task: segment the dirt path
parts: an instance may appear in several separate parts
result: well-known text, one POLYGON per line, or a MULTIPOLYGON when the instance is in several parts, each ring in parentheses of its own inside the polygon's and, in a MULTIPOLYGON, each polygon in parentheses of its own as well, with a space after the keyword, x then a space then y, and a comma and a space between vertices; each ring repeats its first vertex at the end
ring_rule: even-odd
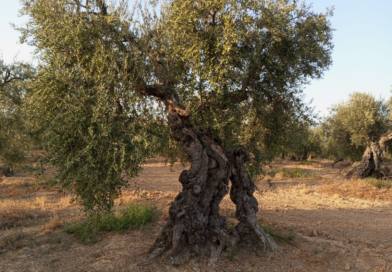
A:
MULTIPOLYGON (((338 170, 326 167, 323 163, 316 162, 307 164, 285 163, 274 164, 273 167, 293 169, 306 169, 307 177, 286 178, 281 176, 266 178, 257 182, 259 190, 256 195, 262 207, 260 216, 263 222, 276 232, 285 236, 292 235, 295 239, 289 243, 283 242, 277 252, 257 254, 251 250, 244 249, 222 257, 214 269, 206 266, 204 260, 195 260, 182 267, 173 267, 165 263, 155 262, 147 264, 143 262, 145 254, 165 220, 169 203, 179 189, 177 178, 183 166, 177 165, 171 168, 159 162, 147 164, 140 176, 130 181, 130 188, 124 192, 119 202, 123 204, 134 201, 149 201, 162 210, 162 218, 142 230, 134 231, 118 234, 109 234, 96 244, 84 245, 71 236, 62 231, 62 223, 81 215, 77 206, 71 203, 68 195, 54 191, 35 187, 33 179, 25 178, 3 179, 0 183, 0 271, 161 271, 228 271, 232 272, 251 271, 392 271, 392 190, 375 188, 363 182, 356 181, 350 182, 342 180, 338 170)), ((222 212, 233 218, 233 206, 227 198, 222 204, 222 212)))

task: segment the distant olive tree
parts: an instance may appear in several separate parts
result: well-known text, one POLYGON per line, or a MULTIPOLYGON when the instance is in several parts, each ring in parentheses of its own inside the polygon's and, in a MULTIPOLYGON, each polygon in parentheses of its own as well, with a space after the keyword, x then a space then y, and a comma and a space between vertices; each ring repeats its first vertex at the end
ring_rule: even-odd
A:
POLYGON ((74 190, 88 210, 110 209, 125 183, 123 173, 136 174, 142 162, 159 151, 161 142, 168 142, 168 134, 186 154, 191 166, 180 174, 182 190, 171 204, 168 221, 152 248, 150 256, 157 256, 169 251, 173 263, 180 263, 195 255, 209 255, 214 261, 225 247, 240 242, 260 243, 271 250, 276 246, 270 236, 263 231, 257 220, 258 203, 254 196, 255 186, 248 173, 246 163, 250 157, 260 157, 260 148, 274 141, 291 114, 296 114, 301 104, 301 86, 311 78, 319 77, 330 63, 331 33, 327 14, 313 12, 305 5, 292 1, 218 0, 214 1, 174 0, 162 2, 157 15, 150 9, 134 10, 133 17, 129 15, 124 0, 117 6, 108 5, 109 1, 31 0, 25 2, 25 11, 31 18, 23 32, 27 40, 39 50, 40 68, 34 84, 34 91, 29 98, 31 116, 37 131, 42 132, 42 138, 54 164, 58 166, 62 183, 74 190), (228 230, 225 219, 219 212, 219 205, 229 189, 229 180, 231 184, 230 196, 236 207, 237 224, 234 230, 228 230))
POLYGON ((14 166, 24 160, 25 152, 28 148, 28 132, 26 129, 26 120, 23 115, 23 111, 24 99, 28 90, 28 83, 34 74, 34 70, 30 65, 23 63, 6 64, 3 60, 0 60, 0 158, 4 164, 3 174, 8 175, 12 175, 14 171, 14 166))
POLYGON ((321 132, 319 127, 314 120, 310 119, 295 119, 286 126, 285 135, 284 139, 281 142, 281 158, 287 158, 293 160, 306 160, 313 157, 322 157, 322 145, 321 132))
POLYGON ((390 112, 387 103, 382 100, 378 100, 369 94, 363 93, 353 93, 347 102, 337 105, 332 111, 330 116, 323 125, 323 127, 327 140, 327 153, 332 155, 336 158, 348 158, 357 160, 362 158, 361 163, 349 172, 348 176, 366 177, 372 175, 380 175, 381 165, 382 160, 387 144, 392 138, 392 134, 390 134, 391 125, 389 116, 390 112))

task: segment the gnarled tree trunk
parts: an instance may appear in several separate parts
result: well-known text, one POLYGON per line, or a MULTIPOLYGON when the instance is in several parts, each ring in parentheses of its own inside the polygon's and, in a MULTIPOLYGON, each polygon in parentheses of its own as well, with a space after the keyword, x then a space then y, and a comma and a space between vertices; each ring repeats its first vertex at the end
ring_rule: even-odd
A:
POLYGON ((382 169, 382 165, 384 154, 386 150, 386 144, 392 140, 392 132, 388 132, 380 137, 381 138, 377 141, 370 142, 368 146, 365 150, 361 161, 358 165, 353 166, 350 170, 346 175, 346 177, 351 178, 364 178, 372 176, 379 178, 385 176, 385 174, 382 169))
POLYGON ((194 127, 191 122, 189 114, 181 104, 174 90, 168 86, 152 85, 148 86, 140 79, 140 85, 136 86, 136 90, 143 95, 153 96, 165 103, 168 114, 168 121, 171 131, 172 137, 178 141, 187 155, 191 166, 189 170, 182 171, 179 178, 182 185, 182 190, 173 201, 169 210, 169 219, 150 250, 150 258, 164 255, 169 257, 174 265, 186 262, 191 256, 210 256, 210 262, 214 263, 220 255, 222 250, 243 241, 249 241, 254 245, 260 244, 266 249, 275 249, 276 245, 270 236, 264 232, 257 220, 258 203, 253 194, 256 187, 246 171, 244 164, 247 158, 245 150, 239 149, 228 152, 214 139, 208 134, 194 127), (232 183, 230 195, 236 206, 236 216, 239 222, 235 229, 231 230, 227 227, 225 217, 219 214, 219 205, 228 191, 230 179, 232 183))
POLYGON ((239 242, 254 244, 254 242, 261 242, 264 248, 268 250, 276 250, 276 245, 268 233, 264 232, 257 220, 258 203, 253 194, 256 188, 245 167, 245 163, 248 159, 248 155, 246 151, 241 148, 238 148, 228 153, 231 165, 231 177, 230 175, 231 184, 230 197, 236 206, 236 211, 235 215, 239 222, 235 229, 235 234, 239 242))
POLYGON ((191 163, 190 169, 182 172, 179 179, 182 185, 182 190, 172 203, 169 212, 169 218, 160 235, 151 248, 150 257, 160 256, 164 254, 170 257, 173 264, 180 264, 186 262, 191 256, 210 256, 210 262, 215 262, 225 247, 229 247, 241 241, 247 241, 254 244, 258 242, 267 249, 275 249, 276 245, 269 235, 264 232, 257 220, 258 203, 254 197, 255 185, 246 172, 244 164, 247 157, 245 152, 240 149, 230 152, 226 152, 219 143, 203 132, 195 129, 190 123, 189 116, 177 108, 169 105, 169 121, 173 137, 181 144, 191 163), (227 228, 225 218, 219 214, 219 205, 223 198, 228 192, 228 183, 230 179, 232 183, 230 195, 236 206, 236 216, 239 222, 234 231, 227 228))

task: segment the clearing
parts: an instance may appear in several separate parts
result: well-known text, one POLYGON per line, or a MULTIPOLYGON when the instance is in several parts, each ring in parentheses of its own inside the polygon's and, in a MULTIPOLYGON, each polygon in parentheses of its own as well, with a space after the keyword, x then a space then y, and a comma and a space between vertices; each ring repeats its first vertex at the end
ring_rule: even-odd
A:
MULTIPOLYGON (((121 233, 106 233, 101 240, 93 244, 83 244, 74 237, 64 232, 64 224, 81 218, 83 214, 79 206, 72 202, 69 195, 54 188, 45 186, 44 177, 25 174, 10 178, 0 178, 0 271, 10 272, 39 271, 100 271, 104 272, 139 271, 226 271, 230 272, 255 271, 392 271, 392 188, 377 188, 365 181, 348 181, 343 179, 339 169, 332 167, 327 161, 295 162, 276 162, 265 169, 270 175, 259 179, 256 183, 258 187, 257 197, 261 205, 260 217, 271 232, 283 238, 278 251, 273 253, 255 253, 245 249, 222 256, 215 268, 207 267, 205 260, 194 260, 182 267, 174 267, 166 263, 158 261, 151 263, 144 262, 144 257, 166 219, 168 206, 180 188, 177 179, 184 166, 177 164, 171 167, 159 161, 151 161, 145 165, 140 176, 129 181, 129 188, 124 191, 116 205, 121 206, 134 202, 150 203, 160 210, 159 218, 141 230, 131 230, 121 233)), ((223 213, 232 218, 234 211, 230 200, 226 197, 221 206, 223 213)))

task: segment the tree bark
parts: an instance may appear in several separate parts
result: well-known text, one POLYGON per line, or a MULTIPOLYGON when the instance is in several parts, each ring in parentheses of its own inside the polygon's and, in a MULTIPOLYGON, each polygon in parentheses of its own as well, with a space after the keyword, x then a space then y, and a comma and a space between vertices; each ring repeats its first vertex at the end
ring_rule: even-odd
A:
POLYGON ((208 256, 211 264, 215 262, 226 247, 232 247, 241 242, 247 241, 255 245, 259 243, 266 249, 275 249, 276 245, 270 236, 264 232, 257 220, 258 204, 253 195, 255 186, 246 171, 244 164, 247 158, 245 151, 240 148, 228 153, 218 141, 204 131, 199 130, 192 125, 189 113, 181 104, 174 90, 170 86, 158 85, 147 85, 141 80, 135 88, 140 94, 153 96, 165 103, 168 114, 168 121, 173 139, 178 141, 187 155, 191 166, 189 170, 184 170, 180 175, 179 180, 182 185, 182 190, 171 204, 168 220, 152 247, 151 246, 149 257, 152 258, 164 255, 168 257, 174 265, 186 262, 189 258, 197 256, 208 256), (234 230, 230 230, 227 226, 225 217, 219 214, 219 205, 229 189, 229 179, 232 183, 230 195, 236 206, 236 216, 239 222, 234 230))
POLYGON ((372 176, 378 178, 386 176, 382 168, 383 158, 386 151, 386 146, 392 139, 392 132, 388 132, 380 137, 379 141, 374 141, 370 142, 368 146, 363 153, 361 161, 358 165, 354 165, 346 175, 347 178, 366 178, 372 176))
POLYGON ((227 153, 219 143, 206 133, 195 129, 190 123, 189 116, 180 114, 172 107, 169 111, 169 122, 173 136, 182 146, 189 159, 191 165, 190 169, 182 172, 179 179, 182 185, 182 190, 173 201, 169 210, 169 218, 161 233, 150 250, 150 257, 156 257, 165 254, 170 258, 172 264, 176 265, 186 262, 190 257, 201 256, 209 256, 211 264, 215 262, 226 247, 231 247, 240 242, 249 242, 254 245, 258 242, 266 249, 275 249, 276 245, 269 235, 263 231, 257 220, 258 204, 253 195, 256 187, 246 171, 244 164, 247 158, 246 154, 241 148, 227 153), (232 183, 230 196, 236 207, 236 216, 239 222, 235 229, 231 230, 227 227, 225 218, 219 214, 219 204, 228 192, 228 183, 230 179, 232 183))
POLYGON ((229 155, 231 166, 231 177, 230 175, 231 184, 230 197, 236 206, 236 211, 235 215, 239 222, 235 229, 235 234, 239 242, 251 244, 253 245, 259 241, 266 250, 275 250, 277 246, 269 234, 264 231, 257 220, 258 204, 257 200, 253 195, 255 191, 256 187, 246 169, 245 164, 248 159, 248 154, 243 148, 238 148, 228 153, 229 155))

